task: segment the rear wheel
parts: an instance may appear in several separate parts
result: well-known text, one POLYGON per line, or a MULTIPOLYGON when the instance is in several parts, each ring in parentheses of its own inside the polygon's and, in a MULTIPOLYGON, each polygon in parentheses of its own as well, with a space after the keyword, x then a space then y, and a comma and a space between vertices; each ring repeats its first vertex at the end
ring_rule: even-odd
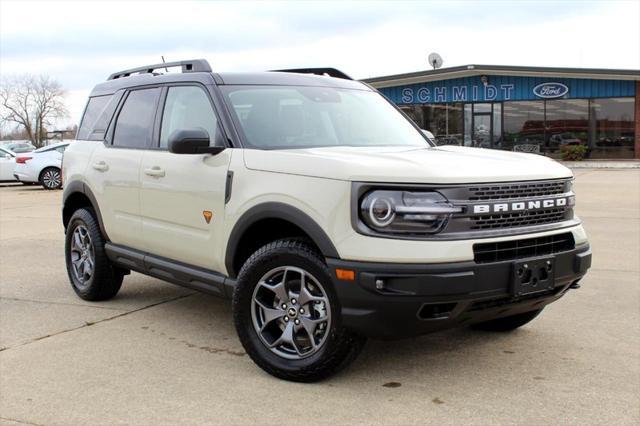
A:
POLYGON ((55 167, 48 167, 41 172, 39 180, 41 184, 44 188, 49 190, 60 189, 62 186, 62 178, 60 169, 55 167))
POLYGON ((268 373, 285 380, 308 382, 320 380, 336 372, 351 362, 359 354, 366 340, 341 327, 339 303, 335 294, 330 273, 321 256, 308 245, 298 240, 279 240, 263 247, 253 254, 241 269, 233 297, 234 321, 241 343, 254 362, 268 373))
POLYGON ((506 332, 514 330, 528 323, 537 317, 541 313, 543 309, 527 312, 479 323, 470 326, 475 329, 486 331, 506 332))
POLYGON ((115 296, 121 287, 125 272, 112 265, 107 257, 104 249, 105 241, 98 224, 91 210, 87 209, 78 209, 72 216, 67 226, 66 233, 65 256, 68 275, 73 289, 80 298, 91 301, 107 300, 115 296))

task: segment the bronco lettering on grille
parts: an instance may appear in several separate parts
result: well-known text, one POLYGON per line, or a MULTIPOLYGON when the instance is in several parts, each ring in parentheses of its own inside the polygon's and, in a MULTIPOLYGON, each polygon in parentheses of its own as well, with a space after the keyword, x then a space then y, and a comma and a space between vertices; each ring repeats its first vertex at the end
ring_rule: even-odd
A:
POLYGON ((504 202, 481 204, 473 205, 472 214, 502 213, 519 212, 531 210, 538 210, 559 207, 564 207, 573 205, 573 197, 562 197, 558 198, 512 202, 504 202))

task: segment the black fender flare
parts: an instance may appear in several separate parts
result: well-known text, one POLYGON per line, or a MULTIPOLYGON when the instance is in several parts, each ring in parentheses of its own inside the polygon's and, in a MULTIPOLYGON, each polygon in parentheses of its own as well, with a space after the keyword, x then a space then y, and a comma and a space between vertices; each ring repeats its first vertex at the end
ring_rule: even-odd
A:
MULTIPOLYGON (((64 185, 62 208, 63 208, 63 213, 69 198, 76 193, 81 193, 87 197, 90 202, 95 213, 101 231, 107 242, 109 239, 104 226, 100 210, 96 198, 90 188, 82 181, 74 181, 64 185)), ((64 213, 63 216, 63 226, 67 226, 64 222, 64 213)))
POLYGON ((225 257, 225 265, 229 276, 235 275, 233 271, 233 261, 238 249, 238 244, 247 229, 258 221, 265 219, 280 219, 285 220, 295 225, 308 234, 311 239, 321 251, 322 255, 328 258, 340 258, 334 245, 324 230, 310 217, 302 211, 290 205, 277 202, 268 202, 262 204, 256 205, 245 212, 236 223, 228 239, 225 257))

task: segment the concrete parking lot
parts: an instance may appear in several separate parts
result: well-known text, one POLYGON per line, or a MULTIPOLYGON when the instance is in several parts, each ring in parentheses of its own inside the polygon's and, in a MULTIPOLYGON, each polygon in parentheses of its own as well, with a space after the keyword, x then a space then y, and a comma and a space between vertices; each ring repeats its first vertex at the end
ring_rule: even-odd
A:
POLYGON ((324 382, 308 385, 279 381, 264 373, 252 363, 235 336, 229 303, 134 273, 126 278, 120 294, 109 302, 91 303, 78 299, 69 286, 64 266, 63 233, 60 217, 61 193, 17 185, 0 187, 0 424, 346 424, 357 423, 408 424, 443 423, 488 424, 640 424, 640 170, 577 170, 578 211, 591 238, 594 256, 593 268, 580 288, 549 307, 540 318, 510 335, 460 329, 398 342, 369 342, 360 358, 347 370, 324 382))

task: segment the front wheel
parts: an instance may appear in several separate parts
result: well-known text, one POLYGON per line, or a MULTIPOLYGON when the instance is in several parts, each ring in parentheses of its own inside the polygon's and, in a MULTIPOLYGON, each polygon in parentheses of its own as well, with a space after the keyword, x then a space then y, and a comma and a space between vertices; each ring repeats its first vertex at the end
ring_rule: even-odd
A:
POLYGON ((304 382, 318 381, 334 373, 351 362, 358 355, 366 339, 355 335, 341 326, 339 303, 335 294, 330 273, 321 256, 302 240, 277 240, 263 247, 253 254, 241 269, 233 296, 234 323, 242 345, 255 363, 268 373, 285 380, 304 382))
POLYGON ((514 330, 528 323, 537 317, 544 309, 534 310, 535 311, 526 312, 505 317, 487 321, 478 323, 471 326, 472 328, 485 331, 506 332, 514 330))

